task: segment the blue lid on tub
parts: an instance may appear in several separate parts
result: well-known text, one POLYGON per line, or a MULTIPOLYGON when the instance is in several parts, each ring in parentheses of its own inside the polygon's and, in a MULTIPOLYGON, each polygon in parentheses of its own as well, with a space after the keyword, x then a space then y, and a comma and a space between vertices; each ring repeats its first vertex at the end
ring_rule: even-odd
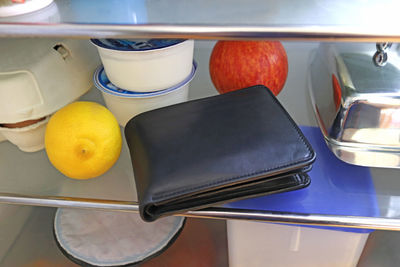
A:
MULTIPOLYGON (((225 205, 229 207, 243 209, 255 209, 269 211, 298 213, 309 214, 326 214, 348 216, 379 217, 380 214, 375 189, 369 168, 351 165, 339 160, 329 149, 319 128, 308 126, 301 126, 300 128, 316 152, 317 156, 309 175, 311 179, 311 184, 304 189, 261 197, 238 201, 226 204, 225 205)), ((359 233, 368 233, 373 230, 364 229, 333 227, 325 227, 311 226, 311 227, 359 233)))
POLYGON ((123 51, 146 51, 164 48, 175 45, 181 43, 185 41, 185 39, 91 39, 91 42, 97 46, 107 49, 123 51))
POLYGON ((190 82, 193 78, 195 74, 197 67, 197 63, 193 60, 193 66, 190 74, 185 80, 178 84, 172 87, 162 90, 147 92, 138 92, 130 91, 119 88, 110 82, 102 65, 99 66, 96 70, 93 77, 94 81, 94 85, 100 90, 108 94, 122 97, 131 98, 138 98, 151 97, 155 96, 162 95, 175 90, 185 85, 190 82))

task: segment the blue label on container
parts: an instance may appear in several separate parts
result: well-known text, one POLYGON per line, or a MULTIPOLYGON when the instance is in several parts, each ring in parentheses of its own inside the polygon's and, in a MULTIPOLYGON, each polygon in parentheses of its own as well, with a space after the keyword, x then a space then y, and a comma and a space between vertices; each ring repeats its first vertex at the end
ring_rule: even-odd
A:
POLYGON ((110 82, 107 76, 103 66, 100 66, 95 72, 93 77, 95 86, 100 90, 106 93, 122 97, 137 98, 156 96, 164 94, 178 89, 190 82, 193 78, 195 74, 197 67, 196 62, 193 62, 192 70, 189 76, 185 80, 178 84, 172 87, 162 90, 147 92, 138 92, 130 91, 119 88, 110 82))
POLYGON ((102 69, 99 69, 95 78, 95 82, 98 86, 99 85, 108 91, 108 93, 113 93, 117 95, 135 97, 145 97, 151 94, 157 94, 158 91, 150 92, 137 92, 129 91, 119 88, 110 82, 110 81, 106 75, 104 68, 100 68, 102 69))
POLYGON ((109 80, 105 72, 103 67, 98 74, 98 80, 101 85, 107 89, 113 92, 123 94, 128 94, 128 95, 132 94, 136 94, 140 95, 141 94, 146 94, 144 93, 127 91, 117 87, 109 81, 109 80))
POLYGON ((159 49, 175 45, 185 41, 185 39, 146 39, 142 40, 136 39, 90 39, 96 45, 103 48, 122 51, 145 51, 159 49))

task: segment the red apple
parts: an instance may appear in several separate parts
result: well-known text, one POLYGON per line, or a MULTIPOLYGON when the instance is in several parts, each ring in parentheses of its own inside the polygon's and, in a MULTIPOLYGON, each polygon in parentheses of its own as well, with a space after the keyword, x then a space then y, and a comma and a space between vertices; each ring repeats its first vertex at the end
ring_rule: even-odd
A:
POLYGON ((288 70, 288 62, 285 49, 279 41, 218 41, 214 47, 210 58, 209 69, 211 78, 214 85, 219 93, 223 93, 236 90, 247 87, 261 84, 267 86, 276 96, 281 91, 286 81, 288 70))

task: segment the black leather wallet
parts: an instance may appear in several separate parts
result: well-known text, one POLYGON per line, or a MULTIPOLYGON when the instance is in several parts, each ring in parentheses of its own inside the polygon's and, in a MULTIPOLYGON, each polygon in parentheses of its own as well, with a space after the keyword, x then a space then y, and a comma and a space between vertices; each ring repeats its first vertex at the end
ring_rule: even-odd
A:
POLYGON ((158 217, 207 207, 224 202, 297 189, 307 186, 310 182, 307 172, 315 158, 314 151, 300 130, 269 89, 263 86, 255 86, 224 94, 196 100, 158 109, 140 114, 131 119, 125 127, 125 136, 130 150, 139 202, 140 214, 145 221, 153 221, 158 217))

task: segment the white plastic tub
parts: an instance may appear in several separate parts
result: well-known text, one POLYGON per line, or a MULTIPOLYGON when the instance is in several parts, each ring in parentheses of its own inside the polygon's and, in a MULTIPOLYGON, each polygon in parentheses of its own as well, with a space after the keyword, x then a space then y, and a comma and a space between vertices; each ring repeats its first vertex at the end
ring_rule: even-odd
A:
POLYGON ((114 86, 108 79, 103 68, 104 67, 99 67, 94 74, 94 82, 96 86, 102 93, 105 102, 108 109, 113 113, 120 125, 124 127, 129 120, 140 113, 162 107, 187 101, 188 99, 189 84, 196 72, 196 63, 193 63, 192 71, 182 82, 165 90, 156 91, 147 93, 133 92, 120 89, 114 86))
POLYGON ((194 42, 193 40, 159 40, 155 39, 145 40, 96 39, 92 39, 92 43, 97 47, 106 73, 109 79, 115 86, 130 91, 141 92, 145 92, 161 90, 168 88, 180 83, 188 77, 192 69, 194 42))
POLYGON ((348 232, 297 226, 245 221, 229 220, 227 222, 229 261, 229 267, 256 267, 271 266, 278 267, 282 266, 287 267, 308 267, 312 266, 325 267, 349 267, 356 266, 367 240, 369 233, 348 232))

